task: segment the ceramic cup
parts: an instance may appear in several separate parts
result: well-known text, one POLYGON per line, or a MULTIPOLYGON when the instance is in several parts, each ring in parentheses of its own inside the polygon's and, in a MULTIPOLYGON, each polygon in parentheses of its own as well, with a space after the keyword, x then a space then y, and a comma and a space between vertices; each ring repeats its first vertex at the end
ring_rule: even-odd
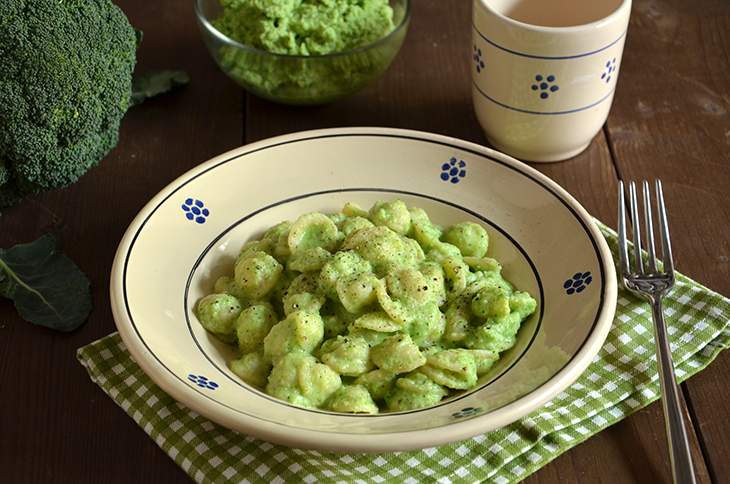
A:
POLYGON ((477 117, 490 142, 499 150, 523 160, 547 162, 563 160, 577 155, 586 148, 605 122, 613 100, 631 7, 630 0, 473 0, 473 45, 471 49, 473 100, 477 117))

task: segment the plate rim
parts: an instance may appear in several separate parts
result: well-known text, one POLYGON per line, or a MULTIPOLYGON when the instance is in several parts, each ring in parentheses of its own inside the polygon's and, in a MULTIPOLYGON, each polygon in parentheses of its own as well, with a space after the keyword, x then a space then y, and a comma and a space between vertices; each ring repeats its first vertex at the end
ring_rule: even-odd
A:
POLYGON ((113 263, 110 280, 110 302, 115 323, 123 342, 133 358, 153 381, 177 401, 224 427, 245 433, 261 439, 286 446, 322 450, 370 452, 413 450, 460 440, 507 425, 545 404, 577 379, 585 370, 602 346, 609 332, 616 308, 617 286, 613 260, 608 246, 594 220, 576 199, 558 184, 535 169, 498 151, 467 141, 444 135, 408 129, 373 127, 348 127, 302 131, 269 138, 232 149, 194 167, 171 181, 145 204, 132 221, 120 241, 113 263), (168 371, 146 347, 134 330, 127 312, 123 291, 126 256, 145 221, 162 202, 183 183, 214 167, 224 160, 238 157, 273 145, 316 138, 348 137, 346 136, 377 136, 401 138, 445 144, 498 160, 552 190, 579 218, 596 247, 605 281, 603 296, 604 302, 593 329, 582 346, 565 367, 537 388, 508 404, 475 418, 432 429, 382 434, 360 434, 320 431, 286 426, 239 414, 209 403, 190 393, 191 389, 167 375, 168 371))

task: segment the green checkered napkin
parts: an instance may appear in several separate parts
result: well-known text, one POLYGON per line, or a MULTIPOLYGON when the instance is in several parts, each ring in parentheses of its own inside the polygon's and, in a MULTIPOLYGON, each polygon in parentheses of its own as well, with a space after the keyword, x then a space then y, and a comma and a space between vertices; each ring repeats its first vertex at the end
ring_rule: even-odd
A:
MULTIPOLYGON (((96 383, 186 472, 197 482, 216 482, 227 481, 274 484, 287 482, 324 483, 379 483, 387 481, 410 483, 494 482, 507 483, 523 479, 562 453, 660 397, 654 354, 652 321, 648 306, 627 293, 620 290, 616 317, 605 345, 582 376, 571 386, 546 405, 512 425, 465 441, 417 451, 379 454, 331 454, 278 446, 222 428, 176 402, 152 382, 132 359, 116 332, 78 350, 78 357, 96 383)), ((684 380, 706 367, 730 341, 730 301, 680 274, 670 297, 664 303, 678 379, 684 380)), ((616 234, 608 229, 601 228, 615 256, 616 234)))

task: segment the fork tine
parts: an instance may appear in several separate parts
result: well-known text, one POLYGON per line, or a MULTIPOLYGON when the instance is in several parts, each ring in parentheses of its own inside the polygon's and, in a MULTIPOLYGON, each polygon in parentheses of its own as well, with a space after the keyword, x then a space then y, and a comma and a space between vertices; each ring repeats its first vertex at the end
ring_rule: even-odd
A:
POLYGON ((647 235, 647 246, 649 259, 648 262, 648 268, 651 274, 657 272, 655 257, 656 257, 652 215, 653 210, 650 198, 650 189, 648 181, 644 180, 642 184, 643 186, 643 201, 645 220, 645 228, 647 235))
POLYGON ((629 185, 630 208, 631 212, 631 217, 633 232, 634 254, 636 266, 635 269, 637 273, 643 275, 644 273, 643 263, 641 255, 641 234, 638 211, 637 195, 635 182, 631 181, 629 185))
POLYGON ((618 236, 619 250, 620 270, 623 277, 630 273, 629 264, 629 259, 627 246, 626 227, 625 198, 623 181, 619 181, 618 192, 618 236))
POLYGON ((656 182, 656 192, 658 205, 660 228, 662 243, 663 260, 664 266, 664 271, 671 276, 673 276, 674 269, 670 238, 666 211, 661 180, 657 179, 656 182))

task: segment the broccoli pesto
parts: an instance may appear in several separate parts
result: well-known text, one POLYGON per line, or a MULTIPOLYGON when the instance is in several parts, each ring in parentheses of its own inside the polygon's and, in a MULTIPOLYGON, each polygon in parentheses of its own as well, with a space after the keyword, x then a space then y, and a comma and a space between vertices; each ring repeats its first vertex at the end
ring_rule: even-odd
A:
POLYGON ((517 290, 501 276, 501 264, 488 257, 489 234, 479 224, 463 222, 444 229, 432 223, 424 210, 407 207, 402 200, 377 202, 368 213, 350 202, 337 214, 309 213, 269 229, 260 240, 245 243, 230 276, 221 277, 215 284, 215 292, 200 299, 195 310, 200 323, 214 336, 239 348, 240 357, 228 363, 232 371, 247 383, 298 406, 353 413, 400 411, 432 406, 456 392, 472 389, 506 350, 514 346, 521 323, 536 310, 536 302, 529 294, 517 290))
POLYGON ((317 56, 346 52, 367 45, 384 37, 394 30, 394 12, 387 0, 334 0, 325 2, 317 0, 300 0, 295 2, 278 0, 220 0, 222 14, 212 22, 215 28, 234 41, 257 50, 245 49, 235 45, 223 45, 216 54, 222 69, 237 82, 261 96, 294 104, 305 104, 326 102, 354 89, 377 76, 386 69, 397 47, 386 45, 364 51, 328 58, 312 59, 317 56))

